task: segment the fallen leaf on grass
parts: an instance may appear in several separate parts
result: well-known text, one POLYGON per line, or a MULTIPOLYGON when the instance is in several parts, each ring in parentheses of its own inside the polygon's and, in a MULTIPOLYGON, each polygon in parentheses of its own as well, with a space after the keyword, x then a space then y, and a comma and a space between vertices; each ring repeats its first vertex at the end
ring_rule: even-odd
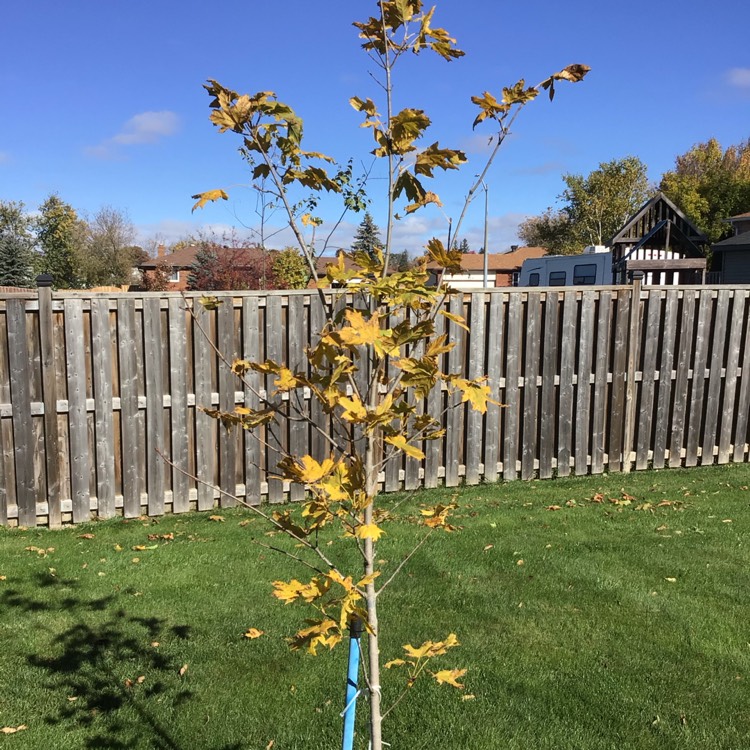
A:
POLYGON ((722 523, 733 523, 733 520, 731 519, 726 519, 722 520, 722 523))
POLYGON ((0 581, 4 581, 8 579, 7 578, 5 575, 0 575, 0 581))
POLYGON ((79 534, 79 538, 84 539, 91 539, 95 538, 95 534, 90 533, 79 534))
POLYGON ((26 724, 22 724, 15 727, 7 726, 0 728, 0 732, 7 735, 11 734, 15 734, 17 732, 25 730, 28 728, 26 724))
POLYGON ((159 545, 153 545, 149 546, 143 545, 135 545, 130 548, 134 551, 141 551, 157 549, 159 545))
POLYGON ((271 739, 267 745, 265 749, 266 750, 271 750, 273 747, 275 743, 275 740, 271 739))
POLYGON ((665 579, 666 581, 672 583, 674 583, 678 580, 674 577, 666 577, 665 579))
POLYGON ((483 551, 487 551, 495 547, 494 546, 493 544, 488 544, 484 546, 483 551))
POLYGON ((461 699, 464 701, 476 699, 474 694, 466 694, 461 697, 461 699))
POLYGON ((184 664, 180 669, 178 673, 181 678, 187 672, 189 664, 184 664))
POLYGON ((525 563, 523 559, 520 559, 516 561, 516 565, 519 566, 523 566, 525 563))
POLYGON ((224 517, 223 517, 219 515, 211 515, 210 517, 209 515, 209 520, 217 522, 223 522, 225 521, 224 517))
POLYGON ((601 493, 596 493, 592 496, 591 501, 595 503, 603 503, 604 499, 604 495, 601 493))
POLYGON ((244 633, 244 637, 250 639, 256 639, 264 635, 264 631, 260 630, 256 628, 250 628, 244 633))
POLYGON ((555 511, 560 510, 562 506, 558 505, 550 505, 545 508, 545 510, 551 511, 555 511))
POLYGON ((78 700, 78 696, 68 696, 67 698, 68 702, 74 702, 78 700))

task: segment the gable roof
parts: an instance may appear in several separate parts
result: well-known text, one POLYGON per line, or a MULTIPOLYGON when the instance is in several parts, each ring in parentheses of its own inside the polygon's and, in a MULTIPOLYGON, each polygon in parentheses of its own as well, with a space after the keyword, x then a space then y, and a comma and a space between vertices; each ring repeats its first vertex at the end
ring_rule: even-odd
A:
MULTIPOLYGON (((720 252, 726 250, 750 248, 750 231, 748 231, 743 233, 733 236, 712 245, 712 250, 715 252, 720 252)), ((747 217, 750 218, 750 213, 747 217)))
POLYGON ((607 244, 613 248, 617 245, 641 245, 648 236, 653 241, 663 241, 675 239, 675 243, 684 254, 697 257, 704 257, 708 240, 674 203, 659 191, 655 196, 648 200, 626 223, 623 227, 607 244))

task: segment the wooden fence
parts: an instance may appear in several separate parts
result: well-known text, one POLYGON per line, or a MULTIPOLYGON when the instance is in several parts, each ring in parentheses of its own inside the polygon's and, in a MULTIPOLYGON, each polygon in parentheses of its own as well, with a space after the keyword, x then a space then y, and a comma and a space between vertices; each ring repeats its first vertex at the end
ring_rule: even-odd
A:
MULTIPOLYGON (((93 517, 156 515, 232 504, 231 494, 259 503, 301 499, 304 490, 272 478, 280 447, 321 457, 325 451, 318 432, 300 420, 260 436, 238 430, 228 432, 196 406, 258 405, 257 397, 220 365, 214 346, 228 358, 283 359, 293 368, 304 368, 304 351, 324 322, 323 305, 310 291, 227 294, 216 310, 205 310, 194 295, 53 293, 44 287, 36 292, 0 296, 0 524, 28 526, 86 521, 93 517)), ((487 373, 494 397, 508 406, 490 406, 485 415, 450 405, 445 391, 435 390, 422 406, 431 414, 445 413, 446 439, 424 443, 425 458, 389 462, 381 476, 384 491, 509 479, 747 461, 750 405, 750 287, 639 287, 501 289, 452 298, 451 311, 467 316, 469 333, 448 321, 448 335, 458 343, 443 363, 452 371, 465 371, 470 378, 487 373)), ((300 395, 300 404, 319 425, 327 418, 315 403, 300 395)), ((257 374, 251 374, 253 388, 266 386, 257 374)))

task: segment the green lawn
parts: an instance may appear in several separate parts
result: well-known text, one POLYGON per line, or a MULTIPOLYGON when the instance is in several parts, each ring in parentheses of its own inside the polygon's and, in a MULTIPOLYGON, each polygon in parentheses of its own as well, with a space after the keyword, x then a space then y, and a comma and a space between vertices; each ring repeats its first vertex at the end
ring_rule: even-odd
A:
MULTIPOLYGON (((749 465, 460 488, 457 534, 433 534, 381 600, 385 660, 400 655, 400 646, 456 632, 462 645, 444 657, 438 668, 468 667, 465 693, 426 681, 417 685, 389 717, 383 735, 394 749, 658 750, 740 750, 750 747, 750 560, 750 469, 749 465)), ((270 595, 272 579, 307 575, 294 562, 252 543, 269 541, 262 522, 240 511, 222 512, 223 522, 195 514, 152 520, 114 521, 59 531, 0 530, 0 728, 26 725, 28 729, 0 737, 0 747, 28 750, 43 748, 163 748, 167 750, 313 750, 339 747, 346 648, 313 657, 289 651, 283 639, 301 624, 305 608, 283 605, 270 595), (266 632, 255 641, 242 637, 249 626, 266 632)), ((396 508, 397 519, 377 548, 390 567, 396 566, 424 532, 415 522, 420 504, 449 499, 453 492, 422 492, 396 508)), ((384 705, 397 697, 403 676, 394 670, 384 675, 384 705)), ((357 749, 367 747, 360 731, 357 749)))

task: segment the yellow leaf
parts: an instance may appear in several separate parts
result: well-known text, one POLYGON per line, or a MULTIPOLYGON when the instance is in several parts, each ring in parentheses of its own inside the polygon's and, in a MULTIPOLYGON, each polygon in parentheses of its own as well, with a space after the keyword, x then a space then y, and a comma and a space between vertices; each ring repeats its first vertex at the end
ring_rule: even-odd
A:
POLYGON ((442 670, 436 673, 432 673, 438 684, 448 684, 459 689, 463 689, 465 686, 457 681, 466 674, 467 670, 465 669, 454 669, 452 670, 442 670))
POLYGON ((180 669, 178 673, 180 677, 184 676, 188 669, 189 664, 185 663, 180 669))
POLYGON ((16 733, 25 730, 29 727, 23 724, 22 724, 15 727, 7 726, 0 728, 0 732, 7 735, 16 733))
POLYGON ((274 382, 277 392, 283 392, 291 390, 297 387, 298 383, 297 379, 292 372, 292 371, 285 367, 281 367, 279 370, 278 377, 274 382))
POLYGON ((375 571, 368 575, 367 575, 357 582, 357 586, 361 588, 366 586, 371 583, 373 583, 376 578, 380 575, 380 571, 375 571))
POLYGON ((674 577, 667 577, 664 579, 668 582, 672 583, 676 583, 677 579, 674 577))
POLYGON ((260 630, 256 628, 250 628, 244 633, 244 637, 250 639, 256 639, 264 635, 264 631, 260 630))
POLYGON ((389 669, 395 666, 400 666, 407 663, 404 659, 397 658, 390 661, 385 664, 385 668, 389 669))
POLYGON ((382 529, 372 522, 371 524, 363 524, 358 526, 355 531, 355 535, 357 538, 364 539, 370 538, 376 541, 385 533, 382 529))
POLYGON ((219 515, 211 515, 210 517, 209 515, 209 520, 217 522, 223 522, 225 521, 224 517, 223 517, 219 515))
POLYGON ((401 435, 397 435, 393 436, 385 437, 385 442, 404 452, 408 456, 420 460, 425 458, 425 454, 417 447, 409 444, 405 436, 401 435))
POLYGON ((370 318, 367 320, 359 310, 346 310, 345 315, 349 326, 342 328, 339 332, 339 336, 342 343, 349 346, 369 345, 374 343, 380 338, 391 332, 381 330, 378 312, 374 312, 370 318))
POLYGON ((192 208, 192 212, 199 208, 203 208, 207 202, 212 202, 220 200, 228 200, 228 195, 223 189, 219 189, 215 190, 212 190, 190 196, 197 201, 192 208))
POLYGON ((344 410, 341 415, 344 420, 355 423, 364 421, 367 416, 367 411, 359 398, 355 394, 352 397, 342 396, 338 398, 338 403, 344 410))

